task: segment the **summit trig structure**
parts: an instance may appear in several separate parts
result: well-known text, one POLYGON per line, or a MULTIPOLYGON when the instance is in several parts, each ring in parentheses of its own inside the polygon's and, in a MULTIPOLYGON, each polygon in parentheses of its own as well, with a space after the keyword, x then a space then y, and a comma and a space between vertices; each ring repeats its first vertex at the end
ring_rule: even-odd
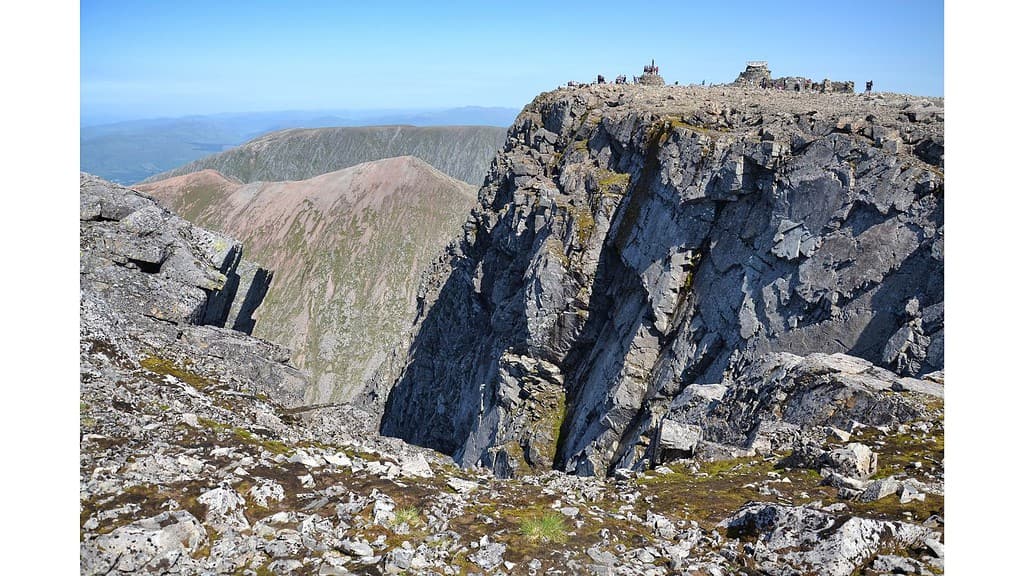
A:
POLYGON ((665 81, 659 74, 659 69, 656 65, 654 59, 652 59, 651 64, 644 67, 644 72, 637 80, 638 83, 646 85, 650 85, 661 86, 665 85, 665 81))

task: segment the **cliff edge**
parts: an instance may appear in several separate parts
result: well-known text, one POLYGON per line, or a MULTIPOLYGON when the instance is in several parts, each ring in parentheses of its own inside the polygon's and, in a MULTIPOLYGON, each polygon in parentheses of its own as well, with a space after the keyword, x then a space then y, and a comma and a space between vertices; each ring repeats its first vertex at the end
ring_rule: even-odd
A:
MULTIPOLYGON (((543 93, 521 112, 493 165, 462 235, 422 283, 414 340, 401 371, 378 379, 394 381, 383 411, 381 432, 453 454, 463 465, 483 464, 507 476, 551 467, 586 475, 656 464, 666 427, 689 425, 680 412, 700 385, 736 390, 791 375, 781 389, 793 393, 800 362, 820 367, 815 375, 886 373, 876 391, 900 390, 899 379, 914 380, 943 369, 944 101, 893 94, 870 95, 798 93, 731 87, 666 87, 598 85, 543 93), (848 362, 866 363, 851 373, 848 362)), ((760 414, 734 393, 732 410, 757 416, 702 422, 702 443, 749 449, 756 443, 761 420, 800 427, 825 423, 827 416, 797 421, 784 405, 760 414)), ((860 413, 840 422, 853 428, 860 413)))

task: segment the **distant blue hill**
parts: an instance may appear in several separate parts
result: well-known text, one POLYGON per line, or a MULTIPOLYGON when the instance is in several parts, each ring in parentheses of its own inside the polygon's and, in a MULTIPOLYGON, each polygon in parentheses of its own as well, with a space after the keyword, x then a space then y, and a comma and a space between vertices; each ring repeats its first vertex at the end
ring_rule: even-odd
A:
POLYGON ((471 106, 438 110, 387 110, 365 111, 351 110, 254 112, 133 120, 81 127, 80 132, 80 162, 82 170, 121 184, 131 184, 240 144, 266 133, 289 128, 308 128, 387 125, 403 124, 417 126, 471 125, 506 127, 512 124, 519 109, 471 106))

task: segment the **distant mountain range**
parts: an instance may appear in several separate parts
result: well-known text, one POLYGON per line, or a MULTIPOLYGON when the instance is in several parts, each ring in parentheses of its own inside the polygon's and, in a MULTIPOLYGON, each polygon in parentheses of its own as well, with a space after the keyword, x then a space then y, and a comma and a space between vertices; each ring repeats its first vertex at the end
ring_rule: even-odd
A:
POLYGON ((264 135, 235 148, 199 159, 178 168, 149 177, 145 182, 211 169, 242 182, 301 180, 370 161, 399 156, 415 156, 452 177, 477 186, 481 184, 495 154, 502 148, 506 133, 505 128, 480 126, 373 126, 369 127, 344 127, 285 130, 264 135))
POLYGON ((418 158, 407 156, 370 162, 301 181, 240 183, 209 169, 136 187, 185 218, 243 241, 247 257, 274 271, 271 287, 257 314, 254 335, 292 348, 294 364, 310 372, 316 390, 306 396, 313 402, 349 399, 407 337, 414 314, 420 276, 461 228, 475 199, 476 188, 447 176, 418 158))
POLYGON ((403 124, 421 126, 463 125, 505 127, 511 125, 519 109, 488 107, 461 107, 441 110, 317 111, 295 111, 224 114, 138 120, 83 126, 80 132, 80 156, 81 170, 124 184, 134 183, 208 155, 225 150, 268 132, 291 128, 388 125, 403 124))

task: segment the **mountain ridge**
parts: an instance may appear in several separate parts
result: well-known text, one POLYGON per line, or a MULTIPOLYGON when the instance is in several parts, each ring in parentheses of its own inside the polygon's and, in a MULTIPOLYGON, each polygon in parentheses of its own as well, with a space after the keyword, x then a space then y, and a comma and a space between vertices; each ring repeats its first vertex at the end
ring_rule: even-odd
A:
POLYGON ((131 120, 81 126, 79 136, 81 169, 124 185, 134 183, 201 158, 242 144, 251 139, 270 132, 297 127, 308 128, 405 124, 420 126, 483 126, 508 128, 519 109, 476 107, 463 107, 444 110, 379 110, 373 111, 343 110, 236 113, 131 120))
POLYGON ((295 180, 308 179, 320 174, 387 157, 416 156, 448 175, 466 182, 481 182, 494 154, 504 144, 505 128, 468 126, 420 127, 405 125, 389 126, 313 128, 292 128, 263 135, 232 149, 197 160, 175 169, 147 178, 144 183, 209 168, 244 182, 295 180))

